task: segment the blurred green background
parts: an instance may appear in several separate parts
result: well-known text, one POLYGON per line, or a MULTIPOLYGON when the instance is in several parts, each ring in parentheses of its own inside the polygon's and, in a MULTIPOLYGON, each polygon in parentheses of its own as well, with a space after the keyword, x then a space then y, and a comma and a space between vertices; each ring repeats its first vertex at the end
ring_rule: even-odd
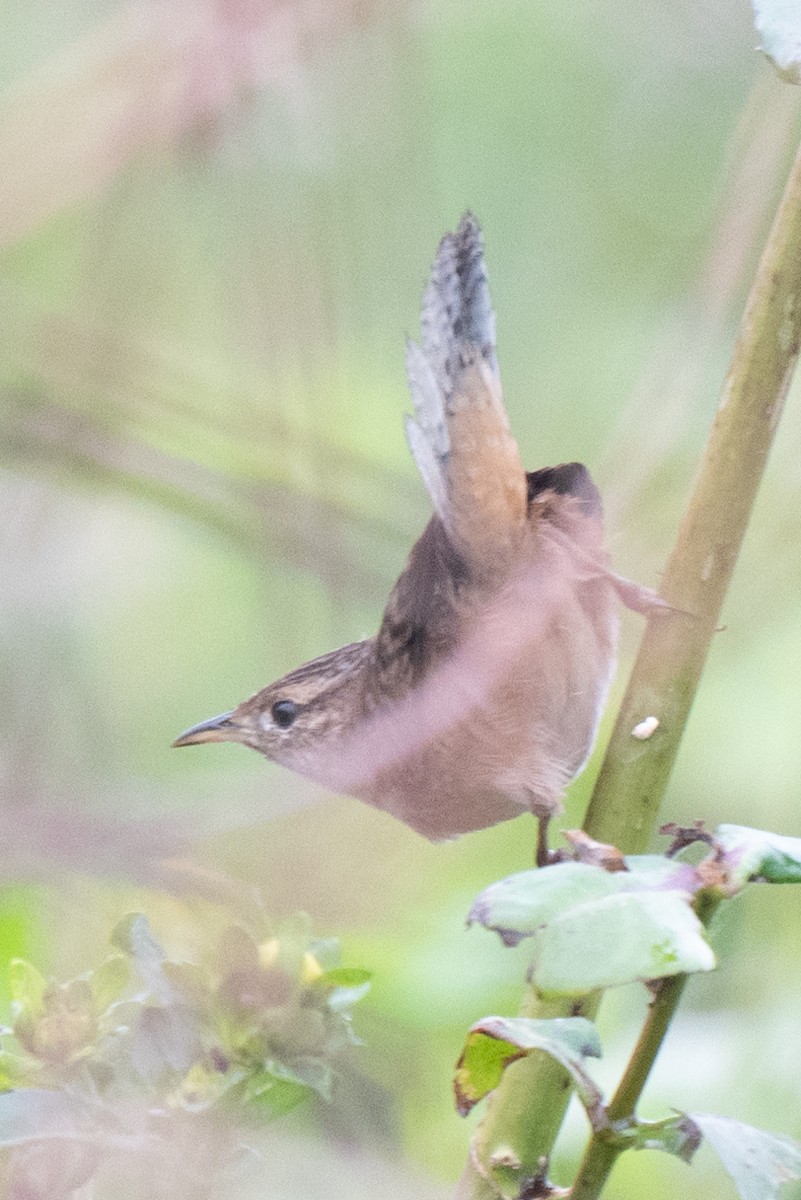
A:
MULTIPOLYGON (((211 906, 261 903, 275 919, 304 908, 320 934, 339 934, 348 960, 375 972, 375 989, 356 1014, 362 1068, 394 1101, 363 1106, 345 1156, 334 1118, 294 1116, 281 1123, 271 1196, 446 1196, 464 1161, 470 1126, 452 1112, 449 1077, 467 1026, 486 1013, 516 1011, 526 957, 463 923, 472 896, 490 880, 530 864, 533 830, 527 818, 438 847, 352 800, 333 798, 234 746, 173 753, 168 744, 185 726, 227 708, 297 663, 376 629, 387 591, 429 512, 403 438, 405 334, 415 334, 422 288, 438 239, 469 206, 484 224, 507 406, 528 467, 578 458, 589 464, 606 499, 610 543, 618 570, 657 587, 713 412, 748 283, 801 129, 798 97, 757 54, 749 7, 741 0, 546 3, 219 0, 191 5, 65 0, 56 7, 7 3, 0 54, 0 537, 2 838, 0 956, 24 954, 55 975, 74 975, 100 960, 111 924, 132 906, 145 909, 163 942, 188 954, 201 942, 211 906)), ((794 388, 667 800, 664 820, 727 820, 801 834, 801 619, 801 398, 794 388)), ((801 1040, 798 1027, 801 891, 751 891, 716 926, 722 970, 693 983, 648 1092, 645 1116, 672 1107, 716 1111, 801 1137, 801 1040)), ((624 1157, 611 1185, 616 1198, 726 1195, 720 1168, 702 1151, 693 1170, 650 1154, 624 1157)), ((610 997, 601 1018, 607 1082, 621 1065, 645 999, 635 988, 610 997)), ((562 1139, 553 1174, 564 1181, 585 1131, 577 1116, 562 1139)), ((565 827, 580 823, 598 754, 570 794, 565 827)), ((626 614, 616 695, 624 682, 642 623, 626 614)), ((246 1177, 241 1195, 264 1194, 246 1177)))

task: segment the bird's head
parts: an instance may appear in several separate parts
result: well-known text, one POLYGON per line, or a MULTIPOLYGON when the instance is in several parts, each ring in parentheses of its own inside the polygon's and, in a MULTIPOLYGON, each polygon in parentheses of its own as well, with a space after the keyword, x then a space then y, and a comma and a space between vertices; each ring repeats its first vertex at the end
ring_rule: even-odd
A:
POLYGON ((357 642, 316 659, 281 678, 244 701, 233 710, 199 723, 181 734, 172 745, 178 747, 214 742, 237 742, 256 750, 271 760, 313 777, 320 777, 320 766, 346 731, 350 730, 360 711, 362 674, 369 657, 370 642, 357 642))

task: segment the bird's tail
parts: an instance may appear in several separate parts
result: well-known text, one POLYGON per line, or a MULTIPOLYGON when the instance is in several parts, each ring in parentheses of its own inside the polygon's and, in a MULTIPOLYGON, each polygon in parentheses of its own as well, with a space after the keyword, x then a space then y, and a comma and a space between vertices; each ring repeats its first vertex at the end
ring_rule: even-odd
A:
POLYGON ((457 550, 476 567, 483 567, 488 557, 497 557, 523 526, 526 510, 526 481, 518 449, 511 434, 502 399, 495 347, 495 320, 488 288, 482 232, 473 215, 466 213, 455 234, 447 234, 440 243, 421 306, 422 348, 410 341, 407 345, 407 371, 416 417, 407 419, 407 435, 412 453, 436 511, 457 550))
POLYGON ((448 234, 441 240, 423 299, 421 315, 423 350, 446 403, 450 399, 460 367, 459 351, 465 345, 478 352, 497 377, 498 371, 495 349, 495 320, 488 287, 482 231, 475 218, 468 212, 462 218, 456 234, 448 234))

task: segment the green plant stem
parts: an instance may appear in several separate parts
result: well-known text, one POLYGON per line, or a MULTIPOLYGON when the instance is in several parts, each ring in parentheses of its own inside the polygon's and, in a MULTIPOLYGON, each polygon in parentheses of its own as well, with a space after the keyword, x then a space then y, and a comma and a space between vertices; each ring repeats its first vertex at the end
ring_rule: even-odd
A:
POLYGON ((685 987, 688 978, 685 974, 662 980, 657 984, 653 1000, 627 1069, 608 1107, 609 1120, 613 1123, 632 1116, 685 987))
MULTIPOLYGON (((627 1068, 608 1107, 610 1123, 621 1122, 632 1116, 687 982, 687 975, 681 975, 660 981, 647 1017, 627 1068)), ((624 1148, 619 1142, 597 1131, 591 1139, 570 1194, 572 1200, 597 1200, 617 1158, 624 1148)))
MULTIPOLYGON (((617 1090, 606 1108, 610 1126, 634 1120, 636 1107, 688 981, 688 976, 680 975, 661 980, 656 987, 655 993, 639 1037, 617 1090)), ((617 1158, 626 1145, 604 1135, 603 1129, 593 1134, 571 1190, 571 1200, 597 1200, 617 1158)), ((718 899, 707 899, 699 915, 707 926, 719 903, 718 899)))
MULTIPOLYGON (((664 576, 662 595, 688 615, 658 613, 649 621, 587 813, 584 830, 599 840, 613 843, 629 854, 645 849, 653 835, 659 809, 738 554, 798 354, 801 331, 801 153, 794 164, 752 286, 695 487, 664 576), (641 742, 630 735, 635 725, 652 715, 660 722, 651 739, 641 742)), ((473 1156, 457 1188, 457 1200, 486 1200, 497 1195, 514 1200, 527 1180, 536 1177, 549 1156, 569 1098, 564 1074, 535 1055, 512 1065, 490 1101, 485 1119, 473 1142, 473 1156)), ((525 1015, 544 1015, 531 989, 522 1002, 525 1015)))

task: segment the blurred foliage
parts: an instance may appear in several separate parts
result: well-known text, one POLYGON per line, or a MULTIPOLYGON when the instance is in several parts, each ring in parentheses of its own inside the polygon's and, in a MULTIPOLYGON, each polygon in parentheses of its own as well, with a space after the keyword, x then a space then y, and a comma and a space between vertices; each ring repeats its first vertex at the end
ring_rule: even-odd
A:
POLYGON ((13 1021, 0 1056, 0 1132, 5 1184, 2 1194, 11 1200, 67 1197, 98 1172, 108 1174, 108 1160, 120 1159, 141 1180, 143 1165, 151 1186, 175 1196, 213 1195, 229 1162, 242 1158, 243 1129, 283 1115, 314 1094, 330 1101, 336 1081, 336 1064, 356 1041, 349 1010, 369 989, 369 973, 340 965, 337 941, 312 939, 306 922, 297 920, 260 941, 241 925, 226 926, 203 964, 167 958, 141 914, 130 914, 117 925, 111 940, 122 953, 105 959, 96 969, 62 984, 47 981, 29 961, 13 959, 9 971, 13 1021))
MULTIPOLYGON (((452 1115, 448 1082, 467 1026, 486 1011, 514 1012, 524 960, 462 927, 472 895, 493 879, 530 865, 534 833, 525 819, 436 848, 354 801, 333 799, 232 746, 174 755, 168 743, 188 723, 224 709, 287 668, 376 628, 385 594, 428 513, 403 440, 403 335, 415 332, 421 288, 438 238, 469 205, 485 227, 507 405, 528 467, 581 457, 591 466, 606 499, 611 545, 619 570, 656 583, 715 404, 745 288, 800 128, 798 100, 757 56, 747 4, 544 3, 426 0, 414 4, 217 0, 192 5, 66 1, 55 8, 15 4, 0 49, 0 408, 2 611, 0 758, 4 815, 0 951, 44 963, 46 974, 70 979, 103 956, 109 929, 130 908, 146 910, 180 958, 192 957, 208 936, 209 902, 226 905, 232 923, 304 909, 376 978, 360 1015, 360 1067, 397 1097, 400 1135, 354 1085, 352 1102, 329 1108, 327 1141, 301 1120, 272 1144, 274 1195, 356 1195, 356 1174, 373 1195, 438 1195, 437 1183, 410 1181, 392 1151, 434 1176, 452 1180, 463 1162, 468 1129, 452 1115), (359 1141, 359 1172, 342 1152, 359 1141)), ((762 824, 798 833, 800 627, 797 613, 801 519, 797 391, 787 413, 670 792, 667 817, 762 824)), ((677 1100, 700 1111, 737 1097, 736 1116, 798 1137, 801 1066, 793 1022, 799 988, 795 907, 766 890, 730 906, 715 931, 729 964, 690 993, 649 1093, 658 1112, 677 1100), (756 1010, 766 1033, 757 1050, 748 1040, 756 1010)), ((603 1009, 604 1072, 620 1064, 640 995, 623 988, 603 1009)), ((679 1162, 649 1180, 648 1196, 708 1195, 703 1153, 691 1178, 679 1162)), ((641 1196, 649 1155, 627 1156, 615 1178, 616 1197, 641 1196)), ((593 765, 571 791, 565 825, 579 824, 593 765)), ((621 680, 639 629, 626 618, 621 680)), ((250 1183, 229 1183, 226 1196, 254 1194, 250 1183)))

